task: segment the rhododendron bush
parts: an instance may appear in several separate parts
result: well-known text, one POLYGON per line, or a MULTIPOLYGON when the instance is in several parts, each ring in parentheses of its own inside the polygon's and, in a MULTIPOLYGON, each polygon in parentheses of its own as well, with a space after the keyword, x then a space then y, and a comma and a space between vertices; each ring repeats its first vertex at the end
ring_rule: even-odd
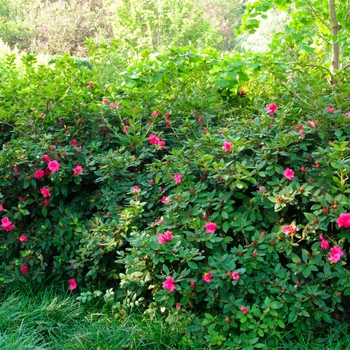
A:
POLYGON ((257 58, 220 57, 213 49, 200 53, 188 47, 142 59, 121 75, 119 83, 100 87, 94 70, 80 69, 67 56, 50 66, 35 67, 35 57, 24 57, 24 71, 18 71, 9 58, 1 89, 0 100, 3 146, 0 156, 0 209, 2 229, 0 233, 1 279, 4 286, 32 282, 63 281, 73 293, 85 293, 97 289, 115 288, 115 296, 126 300, 114 307, 124 314, 130 305, 127 300, 140 300, 148 312, 160 307, 171 323, 180 320, 189 324, 181 345, 198 348, 203 340, 214 346, 238 347, 243 346, 262 347, 260 339, 286 331, 288 338, 305 331, 321 329, 322 325, 344 316, 344 311, 349 307, 350 277, 348 267, 350 207, 348 178, 349 136, 348 102, 340 97, 346 92, 341 76, 338 85, 331 86, 317 74, 297 76, 292 82, 286 71, 257 58), (309 86, 316 86, 308 103, 293 99, 296 85, 301 96, 310 96, 309 86))

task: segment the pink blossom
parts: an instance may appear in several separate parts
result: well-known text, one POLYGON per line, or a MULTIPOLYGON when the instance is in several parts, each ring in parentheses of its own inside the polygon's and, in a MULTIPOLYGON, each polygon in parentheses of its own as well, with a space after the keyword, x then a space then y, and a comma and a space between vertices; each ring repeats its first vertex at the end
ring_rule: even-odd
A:
POLYGON ((248 314, 248 309, 246 307, 242 306, 240 308, 240 312, 241 310, 244 314, 248 314))
POLYGON ((297 233, 296 232, 298 228, 296 227, 298 226, 288 225, 282 227, 282 231, 287 235, 285 236, 289 236, 291 234, 297 233))
POLYGON ((195 287, 195 281, 191 280, 190 283, 191 288, 194 289, 195 287))
POLYGON ((24 263, 20 268, 20 271, 25 275, 27 275, 29 273, 29 269, 28 264, 24 263))
POLYGON ((174 278, 170 276, 163 282, 163 288, 168 290, 172 292, 173 291, 174 291, 176 287, 174 278))
POLYGON ((315 128, 316 126, 316 122, 312 120, 313 121, 308 121, 307 125, 308 123, 308 127, 309 125, 311 128, 315 128))
POLYGON ((116 109, 120 107, 120 104, 116 103, 112 103, 111 105, 110 103, 110 108, 112 109, 116 109))
POLYGON ((160 234, 158 237, 158 242, 159 244, 163 244, 169 241, 174 237, 172 233, 170 231, 166 231, 164 234, 160 234))
POLYGON ((140 191, 141 190, 139 186, 135 185, 133 186, 132 187, 133 191, 136 192, 140 191))
POLYGON ((55 161, 49 161, 48 163, 48 167, 52 173, 57 172, 59 170, 60 166, 60 165, 57 161, 53 160, 55 161))
POLYGON ((268 106, 267 104, 266 110, 269 114, 273 115, 278 109, 278 106, 275 104, 269 104, 268 106))
POLYGON ((176 184, 181 184, 182 175, 177 173, 174 175, 174 178, 176 184))
POLYGON ((319 237, 321 241, 320 243, 320 247, 323 249, 328 249, 329 247, 329 242, 323 238, 323 235, 320 235, 319 237))
POLYGON ((257 257, 258 256, 258 252, 254 250, 252 254, 254 256, 252 257, 257 257))
POLYGON ((210 273, 204 273, 204 276, 203 274, 202 279, 204 282, 209 284, 213 275, 210 273))
POLYGON ((22 234, 19 238, 20 242, 22 242, 22 243, 27 241, 28 240, 27 236, 23 235, 22 234))
POLYGON ((51 161, 51 158, 47 155, 42 155, 42 159, 47 163, 51 161))
POLYGON ((264 186, 259 186, 258 191, 259 189, 259 191, 261 194, 264 190, 264 186))
POLYGON ((173 202, 167 198, 169 197, 163 196, 161 202, 162 200, 162 203, 166 204, 170 204, 173 202))
POLYGON ((224 146, 223 144, 222 148, 224 151, 225 152, 229 152, 231 150, 232 146, 232 142, 230 142, 224 141, 224 146))
POLYGON ((74 279, 70 279, 69 282, 69 288, 71 291, 76 289, 78 284, 77 283, 74 279))
POLYGON ((329 256, 328 260, 333 262, 336 263, 340 260, 344 253, 343 252, 340 247, 336 246, 335 246, 330 249, 329 256))
POLYGON ((44 197, 50 197, 51 195, 50 190, 44 187, 40 189, 41 192, 44 197))
POLYGON ((155 180, 154 182, 154 179, 150 179, 149 183, 150 181, 150 184, 154 184, 155 180))
POLYGON ((46 199, 45 198, 42 202, 44 206, 46 206, 50 204, 50 201, 46 199))
POLYGON ((233 272, 232 275, 232 279, 235 280, 239 280, 240 278, 240 276, 238 272, 233 272))
POLYGON ((152 118, 157 118, 159 114, 159 112, 157 111, 153 111, 151 115, 152 118))
POLYGON ((326 111, 332 114, 334 113, 335 108, 333 107, 328 107, 327 106, 326 111))
POLYGON ((88 87, 91 88, 93 87, 94 83, 91 81, 88 82, 88 87))
POLYGON ((302 125, 298 125, 297 127, 296 125, 296 129, 295 127, 296 131, 301 131, 302 133, 303 129, 303 126, 302 125))
POLYGON ((206 224, 206 232, 209 233, 214 233, 216 231, 217 225, 217 224, 213 222, 209 222, 207 223, 206 224))
POLYGON ((153 134, 149 134, 149 143, 151 144, 155 144, 155 145, 159 144, 160 140, 157 136, 153 134))
POLYGON ((35 170, 34 177, 35 179, 39 179, 43 177, 45 174, 44 170, 40 169, 36 171, 35 170))
POLYGON ((306 170, 304 166, 303 165, 300 169, 301 172, 305 172, 306 170))
POLYGON ((8 218, 9 217, 3 217, 5 218, 1 219, 2 225, 2 229, 6 231, 10 231, 14 229, 14 225, 12 223, 8 218))
POLYGON ((239 89, 239 93, 241 96, 245 94, 245 91, 241 89, 240 91, 239 89))
POLYGON ((341 213, 338 219, 336 219, 337 225, 338 223, 339 228, 343 227, 345 228, 349 228, 350 226, 350 213, 341 213))
POLYGON ((284 172, 285 179, 286 177, 288 180, 292 180, 294 177, 294 171, 292 169, 288 168, 286 168, 284 172))
POLYGON ((79 166, 76 166, 73 170, 73 176, 77 176, 83 171, 83 167, 79 166))
POLYGON ((76 141, 75 139, 71 141, 71 145, 74 147, 78 146, 77 145, 77 139, 76 141))
POLYGON ((106 98, 103 98, 102 102, 104 103, 102 104, 108 104, 109 102, 110 101, 106 98))
POLYGON ((315 163, 315 167, 319 167, 320 166, 319 162, 316 161, 315 163))
POLYGON ((206 214, 203 214, 202 217, 203 220, 206 220, 207 216, 206 214))
POLYGON ((260 238, 264 237, 265 236, 265 232, 261 232, 260 234, 260 238))
POLYGON ((177 302, 175 307, 176 309, 180 309, 181 308, 181 304, 178 302, 177 302))
POLYGON ((0 204, 0 212, 4 211, 3 210, 3 206, 4 205, 0 204))
POLYGON ((345 115, 346 118, 350 118, 350 116, 348 112, 346 112, 345 115))

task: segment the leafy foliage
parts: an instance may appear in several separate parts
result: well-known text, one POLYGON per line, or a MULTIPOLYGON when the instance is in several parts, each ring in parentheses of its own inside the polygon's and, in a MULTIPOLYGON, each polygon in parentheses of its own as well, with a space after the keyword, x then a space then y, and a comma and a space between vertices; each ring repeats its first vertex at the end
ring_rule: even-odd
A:
POLYGON ((146 56, 134 62, 119 78, 117 84, 101 85, 94 69, 80 66, 67 55, 48 66, 36 65, 34 56, 23 57, 24 72, 16 69, 13 56, 9 56, 3 70, 0 99, 3 146, 0 156, 0 178, 2 213, 1 249, 2 277, 3 285, 66 279, 73 291, 77 287, 82 293, 79 299, 86 302, 102 294, 96 290, 115 290, 116 297, 126 300, 117 303, 112 292, 105 293, 105 300, 114 304, 115 314, 125 314, 139 303, 151 314, 159 308, 166 313, 168 322, 177 320, 188 325, 181 346, 199 348, 204 339, 211 347, 260 348, 266 346, 261 340, 287 332, 286 341, 311 329, 317 331, 343 314, 349 303, 350 283, 347 253, 349 249, 348 216, 339 217, 349 211, 348 82, 345 74, 338 77, 339 84, 332 86, 323 77, 323 71, 316 69, 305 75, 301 61, 287 63, 269 56, 220 55, 213 49, 198 51, 191 46, 146 56))

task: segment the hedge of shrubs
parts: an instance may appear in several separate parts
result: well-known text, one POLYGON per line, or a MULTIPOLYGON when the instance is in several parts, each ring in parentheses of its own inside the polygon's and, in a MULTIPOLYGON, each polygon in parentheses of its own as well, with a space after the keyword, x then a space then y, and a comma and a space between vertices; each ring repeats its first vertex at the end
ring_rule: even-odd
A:
POLYGON ((51 66, 37 66, 35 56, 24 56, 22 68, 15 67, 13 55, 1 64, 0 111, 2 150, 0 154, 0 193, 2 230, 0 234, 1 280, 4 286, 16 287, 23 283, 47 283, 63 280, 72 291, 81 293, 81 300, 86 301, 106 290, 115 302, 116 313, 125 314, 132 306, 139 305, 149 312, 158 308, 167 313, 169 322, 184 322, 189 325, 182 341, 182 346, 198 348, 204 340, 212 346, 238 348, 263 348, 262 339, 280 335, 283 329, 291 339, 302 332, 321 329, 325 322, 331 324, 342 317, 349 306, 350 280, 348 255, 350 218, 349 183, 349 122, 346 77, 339 76, 338 84, 331 86, 315 72, 308 75, 295 73, 293 65, 286 70, 257 57, 221 56, 213 50, 197 51, 189 47, 146 57, 121 74, 118 82, 103 87, 98 82, 98 72, 76 64, 70 57, 61 57, 51 66))

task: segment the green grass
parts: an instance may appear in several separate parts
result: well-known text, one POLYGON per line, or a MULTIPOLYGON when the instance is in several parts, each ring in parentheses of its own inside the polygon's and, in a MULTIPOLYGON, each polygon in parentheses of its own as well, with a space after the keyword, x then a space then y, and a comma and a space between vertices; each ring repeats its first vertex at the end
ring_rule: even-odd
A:
MULTIPOLYGON (((69 293, 55 290, 52 286, 37 292, 30 290, 23 290, 0 297, 0 350, 25 350, 29 349, 66 350, 84 350, 155 349, 180 349, 178 344, 181 339, 184 329, 180 329, 178 324, 172 326, 167 324, 162 314, 156 314, 152 317, 143 315, 141 311, 137 311, 127 316, 116 319, 110 310, 96 304, 88 305, 82 304, 76 300, 76 296, 69 293)), ((340 322, 337 327, 324 333, 319 341, 311 341, 311 334, 292 341, 287 339, 287 334, 280 339, 269 339, 265 341, 266 349, 303 350, 339 350, 350 349, 349 325, 340 322)), ((203 344, 202 349, 217 349, 203 344)))

